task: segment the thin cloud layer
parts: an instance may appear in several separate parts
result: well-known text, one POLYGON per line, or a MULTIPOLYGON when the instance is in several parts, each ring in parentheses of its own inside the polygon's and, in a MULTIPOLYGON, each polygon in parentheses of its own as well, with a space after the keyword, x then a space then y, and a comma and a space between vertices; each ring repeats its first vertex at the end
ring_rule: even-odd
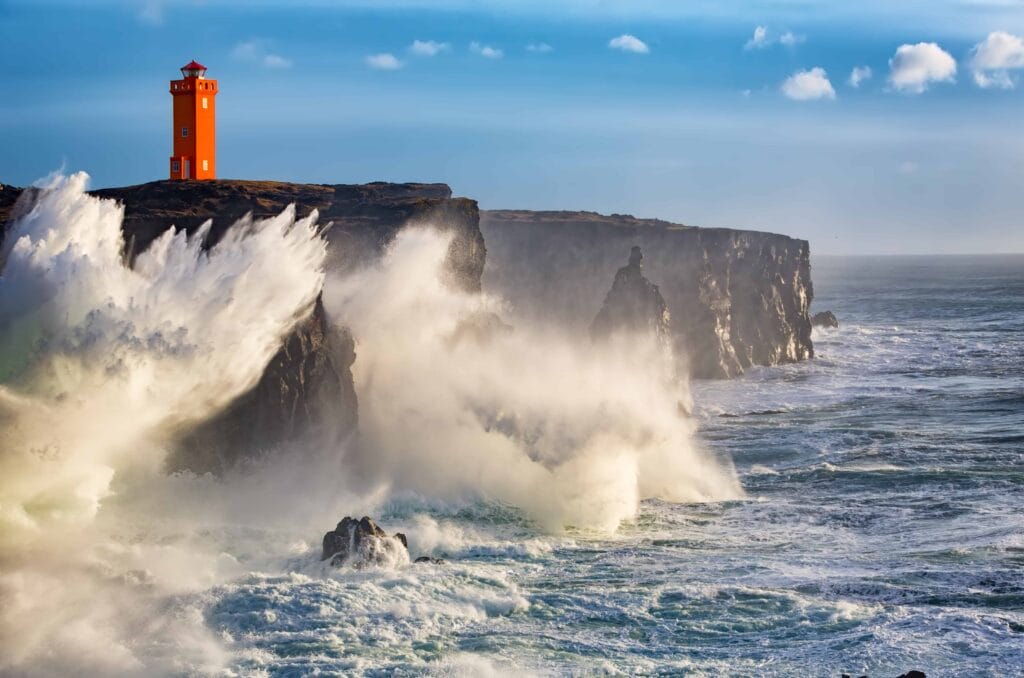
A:
POLYGON ((1024 68, 1024 39, 1001 30, 989 34, 985 40, 977 44, 972 50, 971 66, 975 83, 981 88, 991 88, 1012 89, 1016 84, 1009 71, 1024 68))
POLYGON ((390 53, 381 53, 368 56, 364 60, 367 66, 375 70, 393 71, 402 68, 403 64, 397 57, 390 53))
POLYGON ((640 54, 646 54, 650 52, 648 45, 638 38, 630 34, 624 34, 610 40, 608 44, 608 48, 620 50, 624 52, 640 54))
POLYGON ((260 39, 253 39, 238 44, 234 47, 231 54, 234 59, 241 62, 259 65, 269 69, 285 69, 292 66, 291 60, 270 51, 268 41, 260 39))
POLYGON ((525 46, 526 51, 533 53, 548 53, 552 52, 554 48, 550 44, 543 42, 536 43, 531 43, 525 46))
POLYGON ((798 101, 806 101, 824 99, 835 99, 836 94, 824 68, 816 67, 811 69, 795 73, 783 82, 781 90, 786 97, 798 101))
POLYGON ((918 94, 925 92, 931 83, 953 82, 957 71, 957 64, 953 57, 935 43, 922 43, 914 45, 906 44, 900 46, 890 61, 890 70, 889 83, 895 90, 907 93, 918 94))
POLYGON ((475 41, 470 44, 470 51, 473 53, 488 59, 499 59, 503 58, 504 54, 503 50, 488 45, 484 45, 475 41))

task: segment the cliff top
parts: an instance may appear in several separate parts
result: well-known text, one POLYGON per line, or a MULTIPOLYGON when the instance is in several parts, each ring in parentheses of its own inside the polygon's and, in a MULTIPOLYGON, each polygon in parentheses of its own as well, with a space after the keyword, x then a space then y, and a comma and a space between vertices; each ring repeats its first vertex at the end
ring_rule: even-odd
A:
POLYGON ((797 240, 787 235, 752 229, 713 227, 702 227, 676 223, 654 218, 639 218, 632 215, 620 214, 606 215, 591 211, 553 210, 541 210, 537 211, 501 209, 497 210, 481 210, 481 220, 486 223, 507 226, 523 225, 585 228, 590 227, 628 229, 656 229, 666 231, 697 231, 708 234, 719 234, 768 235, 797 240))
MULTIPOLYGON (((295 203, 301 215, 318 208, 324 218, 331 218, 332 212, 348 218, 354 211, 365 211, 373 206, 397 208, 453 199, 451 188, 444 184, 376 182, 358 185, 330 184, 306 184, 272 181, 222 179, 209 181, 176 181, 164 180, 123 187, 92 190, 95 195, 117 199, 125 203, 129 218, 134 213, 144 213, 150 217, 222 217, 233 219, 251 209, 257 217, 278 213, 289 204, 295 203)), ((6 223, 17 199, 24 189, 0 183, 0 223, 6 223)))

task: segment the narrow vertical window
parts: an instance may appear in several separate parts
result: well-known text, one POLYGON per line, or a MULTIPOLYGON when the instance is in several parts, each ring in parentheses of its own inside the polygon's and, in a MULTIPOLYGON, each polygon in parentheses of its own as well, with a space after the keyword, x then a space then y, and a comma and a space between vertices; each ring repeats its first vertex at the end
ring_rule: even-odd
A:
POLYGON ((202 162, 202 167, 203 171, 208 171, 208 160, 204 159, 202 162))
POLYGON ((202 100, 202 108, 207 110, 208 106, 208 101, 207 97, 203 97, 202 100))
POLYGON ((186 127, 182 127, 181 130, 181 137, 184 138, 188 137, 188 128, 186 127))

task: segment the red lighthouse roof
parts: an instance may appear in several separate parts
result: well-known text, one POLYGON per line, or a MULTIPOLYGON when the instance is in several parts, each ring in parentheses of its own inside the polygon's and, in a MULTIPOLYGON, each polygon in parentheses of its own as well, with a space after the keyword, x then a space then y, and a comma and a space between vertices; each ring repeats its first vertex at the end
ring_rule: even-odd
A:
POLYGON ((203 78, 207 69, 205 66, 193 60, 188 65, 183 66, 180 70, 184 78, 203 78))

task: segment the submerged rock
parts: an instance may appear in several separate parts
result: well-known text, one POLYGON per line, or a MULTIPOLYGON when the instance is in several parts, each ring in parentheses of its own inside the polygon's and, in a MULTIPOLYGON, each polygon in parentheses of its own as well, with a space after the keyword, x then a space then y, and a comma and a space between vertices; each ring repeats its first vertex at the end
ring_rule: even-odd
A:
POLYGON ((388 565, 400 560, 408 562, 408 546, 406 536, 400 532, 390 537, 370 518, 365 516, 359 520, 346 516, 337 526, 335 530, 325 533, 321 561, 330 559, 331 566, 351 565, 357 569, 369 565, 388 565))
POLYGON ((811 325, 816 327, 837 328, 840 326, 835 315, 830 311, 823 311, 813 315, 811 319, 811 325))
POLYGON ((608 293, 601 309, 590 327, 590 333, 593 340, 603 340, 620 331, 653 332, 662 345, 668 346, 671 340, 670 315, 665 302, 657 286, 649 281, 642 273, 642 263, 643 255, 639 246, 632 246, 627 265, 618 270, 611 289, 608 293))

